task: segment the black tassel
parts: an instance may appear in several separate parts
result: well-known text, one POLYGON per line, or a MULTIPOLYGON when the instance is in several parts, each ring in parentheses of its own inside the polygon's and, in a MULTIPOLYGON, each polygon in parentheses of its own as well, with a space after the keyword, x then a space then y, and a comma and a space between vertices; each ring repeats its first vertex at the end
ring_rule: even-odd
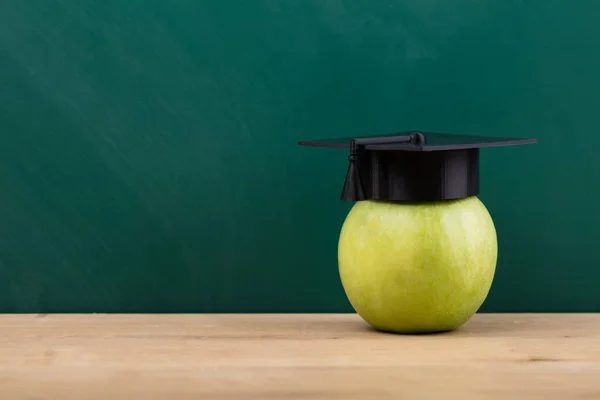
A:
POLYGON ((341 200, 350 202, 355 201, 361 201, 366 199, 366 198, 357 163, 357 150, 358 146, 355 141, 352 141, 350 145, 350 154, 348 158, 349 164, 347 174, 341 196, 341 200))
POLYGON ((418 132, 414 132, 409 135, 404 135, 381 137, 375 137, 359 138, 355 139, 350 142, 350 154, 348 158, 349 164, 347 174, 341 196, 341 200, 350 202, 366 200, 366 197, 359 170, 357 161, 359 146, 372 146, 403 143, 412 143, 421 147, 425 145, 426 139, 422 133, 418 132))

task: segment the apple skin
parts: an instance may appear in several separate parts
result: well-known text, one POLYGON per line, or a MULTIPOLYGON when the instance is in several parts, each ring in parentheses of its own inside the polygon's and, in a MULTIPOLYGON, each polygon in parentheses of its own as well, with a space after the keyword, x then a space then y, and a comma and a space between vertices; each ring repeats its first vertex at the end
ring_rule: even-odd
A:
POLYGON ((376 330, 404 334, 430 333, 455 330, 468 321, 479 309, 488 295, 495 273, 498 251, 496 230, 492 219, 486 207, 476 196, 465 199, 417 203, 405 203, 368 200, 355 203, 346 218, 341 230, 338 248, 339 274, 347 297, 355 311, 376 330))

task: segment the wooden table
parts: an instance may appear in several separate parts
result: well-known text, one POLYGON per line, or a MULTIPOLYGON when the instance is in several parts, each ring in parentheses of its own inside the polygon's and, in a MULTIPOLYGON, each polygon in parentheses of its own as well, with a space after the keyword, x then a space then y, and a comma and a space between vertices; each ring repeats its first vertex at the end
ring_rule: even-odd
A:
POLYGON ((0 315, 0 400, 82 399, 105 400, 156 399, 366 399, 544 399, 600 399, 600 314, 530 315, 477 315, 459 331, 437 335, 403 336, 374 332, 355 315, 320 315, 0 315))

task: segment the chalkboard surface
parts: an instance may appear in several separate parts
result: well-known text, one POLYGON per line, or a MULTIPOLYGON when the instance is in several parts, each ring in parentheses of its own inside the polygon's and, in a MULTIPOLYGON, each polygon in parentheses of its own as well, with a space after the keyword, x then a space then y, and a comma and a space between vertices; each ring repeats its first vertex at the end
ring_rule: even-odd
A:
POLYGON ((600 3, 592 0, 452 0, 256 0, 252 1, 142 0, 4 0, 0 2, 0 312, 323 312, 352 311, 339 282, 336 255, 339 230, 351 205, 338 201, 347 163, 344 150, 300 148, 298 140, 419 130, 495 136, 536 137, 536 145, 482 150, 481 197, 495 219, 500 253, 495 283, 482 311, 600 311, 600 230, 600 159, 598 155, 600 116, 600 3))

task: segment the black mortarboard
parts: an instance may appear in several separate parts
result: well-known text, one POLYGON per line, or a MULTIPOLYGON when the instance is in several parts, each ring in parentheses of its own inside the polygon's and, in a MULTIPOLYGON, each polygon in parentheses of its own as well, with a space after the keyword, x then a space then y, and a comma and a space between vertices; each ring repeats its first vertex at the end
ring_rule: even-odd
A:
POLYGON ((341 197, 345 201, 358 201, 370 199, 392 201, 432 201, 464 198, 479 195, 479 150, 482 148, 536 143, 536 138, 493 137, 420 132, 400 133, 368 137, 344 138, 308 141, 300 141, 299 145, 308 146, 339 148, 350 148, 349 166, 341 197))

